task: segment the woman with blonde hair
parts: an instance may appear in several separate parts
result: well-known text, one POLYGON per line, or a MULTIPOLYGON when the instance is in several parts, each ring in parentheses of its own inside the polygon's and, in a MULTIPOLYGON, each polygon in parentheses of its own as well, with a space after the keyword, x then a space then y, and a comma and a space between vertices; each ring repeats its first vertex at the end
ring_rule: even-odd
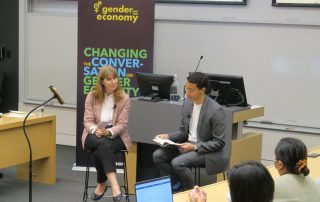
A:
POLYGON ((122 90, 116 69, 110 66, 105 66, 100 69, 95 89, 90 92, 87 97, 85 102, 84 121, 84 128, 82 136, 82 140, 83 148, 88 151, 93 153, 93 158, 97 172, 97 186, 91 197, 95 201, 101 199, 106 191, 107 188, 106 181, 109 180, 112 190, 113 201, 120 201, 122 197, 122 194, 116 177, 115 154, 116 153, 124 149, 129 149, 131 145, 131 140, 127 128, 129 112, 131 107, 129 96, 122 90))
POLYGON ((307 149, 305 145, 301 140, 294 138, 287 137, 280 140, 275 149, 275 167, 280 175, 280 177, 275 180, 275 187, 274 202, 289 201, 317 202, 320 200, 320 187, 308 176, 310 172, 307 165, 307 149))

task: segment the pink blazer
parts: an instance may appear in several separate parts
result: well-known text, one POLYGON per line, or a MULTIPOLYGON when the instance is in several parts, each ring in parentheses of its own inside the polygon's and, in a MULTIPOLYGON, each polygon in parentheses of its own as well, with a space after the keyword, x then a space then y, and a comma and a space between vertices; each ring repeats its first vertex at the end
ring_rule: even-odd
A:
MULTIPOLYGON (((112 122, 113 126, 112 129, 114 137, 119 135, 128 151, 132 144, 127 128, 128 122, 128 118, 131 107, 130 98, 126 93, 119 102, 115 102, 115 108, 113 112, 112 122)), ((82 145, 84 149, 84 143, 87 136, 89 132, 90 127, 95 125, 101 121, 101 108, 102 106, 94 96, 90 93, 87 97, 85 103, 84 119, 83 120, 84 128, 82 136, 82 145)))

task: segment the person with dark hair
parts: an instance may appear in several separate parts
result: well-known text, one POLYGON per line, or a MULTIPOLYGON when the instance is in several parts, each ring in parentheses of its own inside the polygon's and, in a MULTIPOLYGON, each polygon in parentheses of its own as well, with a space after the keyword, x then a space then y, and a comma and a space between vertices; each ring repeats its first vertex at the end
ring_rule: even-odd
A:
POLYGON ((116 69, 110 66, 100 68, 95 88, 88 95, 85 102, 84 121, 83 119, 84 127, 82 138, 82 143, 84 149, 93 153, 93 158, 97 172, 97 186, 91 197, 95 201, 101 199, 106 191, 107 187, 106 181, 109 180, 112 190, 113 201, 121 201, 122 195, 118 182, 116 178, 115 153, 125 149, 129 150, 131 144, 131 140, 127 128, 129 112, 131 107, 129 96, 123 92, 116 69))
POLYGON ((162 147, 156 150, 153 154, 153 160, 160 172, 161 176, 171 176, 171 180, 173 184, 173 191, 179 191, 182 189, 192 189, 195 184, 193 174, 190 168, 204 166, 208 174, 210 175, 222 172, 227 168, 229 160, 228 152, 225 146, 226 142, 225 127, 225 114, 223 109, 217 102, 206 95, 205 92, 208 85, 208 79, 206 75, 200 72, 195 72, 187 77, 187 81, 185 85, 186 95, 187 99, 183 102, 181 124, 178 131, 167 134, 159 134, 157 137, 170 140, 182 144, 179 146, 174 146, 162 147))
MULTIPOLYGON (((232 167, 228 174, 229 192, 226 199, 230 202, 272 202, 275 188, 273 179, 268 170, 261 163, 254 161, 246 161, 232 167)), ((202 191, 199 187, 195 187, 192 191, 188 193, 189 197, 188 202, 206 202, 207 200, 206 192, 202 191)))
POLYGON ((269 172, 265 167, 265 166, 258 162, 252 161, 246 161, 234 166, 228 173, 228 180, 231 199, 232 202, 271 202, 273 198, 275 188, 273 179, 269 172))
POLYGON ((305 145, 301 140, 294 138, 287 137, 280 140, 275 149, 275 168, 277 169, 280 176, 279 178, 275 179, 275 189, 274 200, 275 202, 286 201, 317 202, 320 201, 320 188, 315 181, 308 176, 310 172, 307 165, 307 149, 305 145))

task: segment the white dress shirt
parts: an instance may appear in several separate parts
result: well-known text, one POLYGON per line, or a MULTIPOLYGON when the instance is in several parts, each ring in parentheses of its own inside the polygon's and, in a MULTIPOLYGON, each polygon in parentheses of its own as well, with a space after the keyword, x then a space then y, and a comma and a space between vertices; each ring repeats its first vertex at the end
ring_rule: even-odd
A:
POLYGON ((190 125, 189 132, 188 141, 195 143, 197 142, 197 128, 199 116, 201 110, 202 104, 199 105, 195 104, 194 105, 190 121, 190 125))
MULTIPOLYGON (((105 93, 105 98, 102 104, 100 120, 102 121, 100 122, 104 124, 102 125, 106 125, 108 123, 112 124, 112 120, 113 112, 115 107, 114 94, 112 94, 108 96, 105 93)), ((94 133, 96 129, 99 126, 92 126, 90 129, 91 133, 94 133)), ((112 128, 107 129, 110 131, 111 135, 113 135, 112 128)))

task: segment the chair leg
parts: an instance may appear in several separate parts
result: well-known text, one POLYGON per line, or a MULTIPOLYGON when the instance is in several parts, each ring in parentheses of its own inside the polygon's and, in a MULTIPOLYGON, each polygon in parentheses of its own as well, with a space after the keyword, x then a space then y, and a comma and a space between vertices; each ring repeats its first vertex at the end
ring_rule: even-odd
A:
POLYGON ((88 153, 87 161, 87 165, 85 175, 85 183, 83 197, 83 202, 86 202, 88 197, 88 187, 89 177, 90 171, 89 173, 90 165, 90 153, 88 153))
MULTIPOLYGON (((83 197, 83 202, 87 202, 88 197, 89 199, 88 192, 89 183, 90 167, 90 154, 88 151, 87 164, 85 176, 85 181, 83 197)), ((124 183, 122 187, 123 187, 124 191, 124 194, 126 198, 126 202, 129 202, 129 198, 128 183, 127 169, 126 164, 126 155, 124 155, 128 152, 126 151, 121 152, 123 153, 124 176, 123 179, 124 183)))
POLYGON ((198 176, 198 185, 201 186, 200 177, 200 167, 197 168, 198 176))
POLYGON ((123 157, 124 169, 123 167, 124 171, 124 187, 126 198, 126 202, 129 202, 129 198, 128 185, 128 179, 127 172, 126 159, 126 155, 127 151, 126 151, 124 152, 123 153, 123 157))
POLYGON ((195 171, 194 169, 194 179, 195 185, 201 186, 200 185, 200 167, 194 167, 195 171))
POLYGON ((196 186, 197 184, 197 172, 196 167, 193 167, 194 171, 194 182, 196 186))

